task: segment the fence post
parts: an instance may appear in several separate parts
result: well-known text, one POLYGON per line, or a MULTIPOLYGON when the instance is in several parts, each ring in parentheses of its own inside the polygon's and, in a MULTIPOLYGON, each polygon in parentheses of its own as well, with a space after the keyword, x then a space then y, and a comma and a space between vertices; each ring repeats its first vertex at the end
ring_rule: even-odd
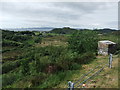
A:
POLYGON ((70 90, 71 86, 71 81, 69 81, 68 84, 68 90, 70 90))
POLYGON ((74 83, 71 83, 71 90, 74 90, 74 83))
POLYGON ((70 80, 68 83, 68 90, 74 90, 74 82, 73 84, 70 80))
POLYGON ((110 54, 109 57, 109 68, 112 68, 112 54, 110 54))

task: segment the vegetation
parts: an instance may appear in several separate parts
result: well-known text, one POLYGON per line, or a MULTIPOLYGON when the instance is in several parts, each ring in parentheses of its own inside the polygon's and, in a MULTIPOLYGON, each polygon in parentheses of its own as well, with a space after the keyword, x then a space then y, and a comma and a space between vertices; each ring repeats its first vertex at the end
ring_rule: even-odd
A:
POLYGON ((91 52, 96 52, 97 51, 97 47, 98 37, 96 32, 94 31, 89 31, 91 30, 87 31, 78 31, 73 34, 72 35, 69 40, 68 42, 69 44, 69 48, 73 50, 74 52, 78 52, 80 54, 81 53, 85 53, 90 51, 91 52))
POLYGON ((51 32, 50 30, 51 33, 62 34, 71 34, 76 31, 78 30, 67 27, 63 27, 65 28, 54 28, 51 32))
MULTIPOLYGON (((62 83, 60 82, 64 82, 72 77, 73 74, 77 74, 79 70, 83 70, 83 66, 91 63, 95 61, 96 59, 97 45, 97 41, 99 40, 103 40, 107 39, 116 42, 119 46, 120 42, 117 40, 117 36, 118 32, 110 32, 101 36, 97 35, 101 33, 96 30, 95 31, 87 30, 80 30, 82 31, 77 30, 66 27, 65 28, 53 29, 53 30, 49 32, 29 31, 14 31, 2 30, 2 48, 3 46, 2 53, 2 70, 3 70, 2 74, 3 88, 51 88, 56 87, 62 83)), ((118 52, 120 48, 118 45, 117 50, 118 52)))

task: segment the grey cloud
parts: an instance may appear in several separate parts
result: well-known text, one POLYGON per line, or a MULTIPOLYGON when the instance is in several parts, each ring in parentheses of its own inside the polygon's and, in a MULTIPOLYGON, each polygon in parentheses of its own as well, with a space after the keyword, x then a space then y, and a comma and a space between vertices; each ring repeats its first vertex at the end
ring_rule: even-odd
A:
MULTIPOLYGON (((52 2, 48 3, 44 2, 36 3, 37 2, 21 3, 23 2, 19 3, 14 2, 10 3, 4 2, 5 3, 0 3, 0 4, 2 7, 0 11, 5 19, 3 19, 4 24, 10 22, 10 20, 17 21, 15 22, 20 21, 20 22, 28 25, 30 24, 31 26, 33 22, 33 25, 37 24, 38 25, 42 25, 42 24, 46 25, 57 26, 67 26, 65 25, 74 26, 81 26, 83 22, 85 25, 87 21, 91 23, 92 21, 93 20, 89 21, 87 20, 90 19, 85 17, 87 16, 88 18, 91 14, 91 17, 98 17, 94 15, 99 15, 95 13, 98 11, 103 11, 105 9, 107 10, 109 8, 108 5, 112 5, 112 3, 105 3, 91 2, 87 3, 81 2, 52 2), (11 19, 6 19, 8 18, 13 18, 11 19)), ((97 18, 100 20, 103 18, 97 18)), ((11 21, 11 23, 12 23, 14 24, 15 23, 11 21)), ((95 22, 94 19, 93 21, 95 22)), ((96 23, 98 23, 97 21, 96 23)), ((104 23, 104 20, 103 21, 104 23)))
MULTIPOLYGON (((53 3, 47 3, 49 4, 41 3, 37 3, 33 2, 35 3, 5 3, 1 4, 2 6, 2 11, 6 13, 10 13, 8 14, 12 15, 14 14, 18 16, 24 15, 22 16, 28 16, 28 17, 33 15, 34 16, 56 16, 60 17, 69 15, 67 16, 69 17, 74 16, 76 17, 78 13, 82 15, 83 14, 87 13, 91 13, 92 12, 98 8, 102 5, 106 5, 103 3, 81 3, 71 2, 57 3, 59 2, 53 3), (45 4, 46 7, 48 4, 48 8, 44 7, 39 7, 43 4, 45 4), (65 10, 66 9, 68 10, 65 10)), ((66 18, 68 17, 64 17, 62 18, 66 18)))
POLYGON ((82 3, 76 2, 78 3, 74 2, 64 2, 62 3, 53 3, 53 5, 55 5, 57 7, 62 7, 63 9, 66 8, 77 11, 81 11, 81 13, 86 12, 86 13, 90 13, 94 11, 94 10, 103 9, 103 7, 104 7, 108 4, 104 2, 80 2, 82 3))

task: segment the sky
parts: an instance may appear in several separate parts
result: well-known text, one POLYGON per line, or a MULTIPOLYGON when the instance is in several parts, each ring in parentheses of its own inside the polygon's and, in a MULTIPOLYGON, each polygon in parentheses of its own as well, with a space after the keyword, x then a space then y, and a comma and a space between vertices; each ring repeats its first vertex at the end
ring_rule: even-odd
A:
POLYGON ((18 2, 12 1, 14 2, 7 2, 9 1, 3 2, 1 0, 0 5, 0 28, 22 28, 41 27, 62 27, 81 28, 88 28, 92 29, 99 28, 108 28, 117 29, 118 27, 118 2, 34 2, 36 1, 28 2, 18 2))

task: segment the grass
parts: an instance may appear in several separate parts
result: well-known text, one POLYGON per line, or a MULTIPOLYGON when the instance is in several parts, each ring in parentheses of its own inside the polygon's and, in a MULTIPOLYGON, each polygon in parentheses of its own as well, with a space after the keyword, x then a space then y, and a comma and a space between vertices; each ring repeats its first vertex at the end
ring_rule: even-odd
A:
MULTIPOLYGON (((98 88, 118 88, 118 57, 116 56, 114 56, 113 60, 114 60, 112 65, 113 65, 112 69, 111 69, 107 67, 105 67, 105 69, 96 76, 90 80, 87 81, 86 84, 87 85, 86 88, 95 88, 93 87, 98 88)), ((76 73, 72 73, 71 77, 70 78, 64 77, 67 78, 58 85, 53 88, 66 88, 69 86, 67 85, 68 81, 70 81, 74 82, 78 80, 79 80, 80 77, 84 74, 91 70, 91 69, 96 67, 96 66, 101 64, 102 66, 104 62, 105 63, 108 63, 108 56, 98 56, 96 60, 95 60, 89 64, 83 65, 81 70, 76 70, 76 73)), ((98 71, 100 68, 102 67, 98 68, 98 71)))
POLYGON ((16 50, 12 51, 6 52, 2 54, 2 58, 4 62, 7 61, 11 61, 16 60, 17 57, 22 55, 23 51, 21 50, 16 50))
POLYGON ((38 88, 53 88, 57 85, 64 81, 64 80, 68 81, 68 80, 72 75, 73 73, 77 73, 76 70, 70 70, 63 72, 59 72, 53 75, 49 75, 49 76, 45 81, 44 83, 37 87, 38 88), (66 77, 66 78, 65 79, 65 77, 66 77))
POLYGON ((120 36, 116 35, 109 34, 107 35, 103 35, 98 37, 102 40, 108 40, 112 41, 116 43, 118 42, 118 39, 120 36))
POLYGON ((86 84, 88 85, 88 88, 94 87, 99 88, 118 88, 118 59, 116 55, 113 59, 114 60, 112 64, 112 69, 111 69, 107 67, 96 77, 92 80, 88 82, 90 83, 86 84), (94 81, 96 82, 93 82, 94 81))
MULTIPOLYGON (((104 63, 108 63, 108 56, 98 56, 96 59, 91 62, 87 64, 82 65, 78 70, 67 70, 63 72, 61 71, 52 75, 50 74, 41 75, 41 73, 38 77, 38 74, 34 76, 20 76, 19 72, 21 68, 19 67, 14 68, 16 69, 11 69, 11 71, 3 75, 9 76, 6 78, 10 78, 10 80, 6 81, 6 83, 9 81, 13 82, 10 84, 12 85, 5 86, 7 87, 11 87, 16 88, 16 87, 20 88, 20 87, 24 88, 29 87, 46 88, 67 88, 68 86, 68 81, 70 81, 74 82, 78 80, 81 76, 89 71, 98 65, 101 65, 96 71, 100 69, 103 64, 104 63), (35 81, 35 85, 38 81, 39 85, 38 86, 32 85, 32 81, 35 81), (45 78, 43 82, 42 83, 42 78, 45 78), (12 80, 11 78, 13 78, 13 81, 12 80), (15 76, 14 74, 15 72, 15 76)), ((33 36, 31 37, 33 38, 27 41, 23 42, 24 45, 28 44, 33 45, 29 47, 27 46, 23 48, 21 48, 15 49, 18 47, 14 47, 16 48, 9 46, 11 47, 3 47, 3 50, 8 50, 3 53, 3 60, 4 64, 14 62, 13 60, 17 60, 18 57, 22 57, 23 58, 25 53, 26 53, 32 50, 32 47, 34 50, 34 46, 37 47, 41 47, 53 45, 54 46, 67 46, 67 38, 71 35, 61 35, 51 34, 51 36, 45 37, 42 39, 42 43, 40 45, 39 41, 38 43, 33 42, 39 37, 33 36), (12 62, 9 62, 10 61, 12 62)), ((107 67, 98 75, 87 82, 86 81, 87 87, 88 88, 94 88, 92 87, 101 88, 117 88, 118 86, 118 64, 117 66, 118 60, 117 62, 118 57, 114 55, 113 68, 111 69, 107 67)), ((117 40, 115 35, 112 39, 111 36, 102 36, 103 41, 105 39, 107 39, 113 41, 117 40)), ((46 61, 44 60, 44 62, 48 62, 46 61)), ((76 63, 75 66, 77 66, 76 63)), ((65 59, 68 60, 70 59, 65 59)), ((90 75, 92 75, 91 73, 90 75)), ((87 76, 86 78, 88 78, 87 76)), ((62 65, 63 67, 63 64, 62 65)))
POLYGON ((63 35, 58 35, 60 36, 48 37, 43 38, 41 45, 40 43, 38 43, 34 46, 38 47, 42 47, 51 45, 56 46, 67 46, 67 41, 66 43, 67 39, 67 36, 63 35))

